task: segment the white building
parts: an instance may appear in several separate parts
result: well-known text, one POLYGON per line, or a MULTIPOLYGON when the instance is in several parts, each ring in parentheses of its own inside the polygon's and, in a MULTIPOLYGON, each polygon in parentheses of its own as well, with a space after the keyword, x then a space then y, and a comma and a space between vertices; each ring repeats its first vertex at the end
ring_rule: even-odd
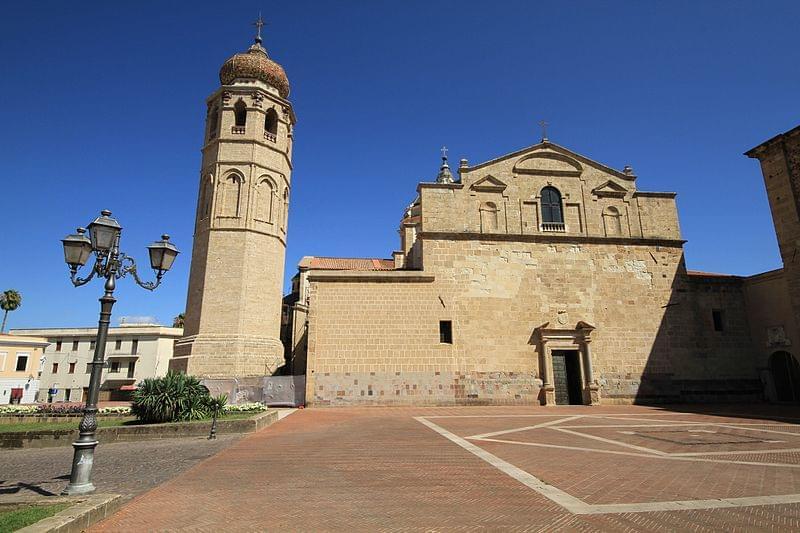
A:
POLYGON ((43 351, 48 344, 47 339, 35 337, 22 337, 4 334, 0 334, 0 404, 34 403, 39 387, 39 372, 43 351))
MULTIPOLYGON (((102 374, 100 396, 100 401, 121 401, 128 400, 137 383, 146 378, 166 375, 172 354, 174 342, 184 334, 182 328, 165 327, 157 324, 124 324, 119 327, 109 328, 106 350, 106 363, 102 374)), ((92 360, 95 348, 96 328, 37 328, 11 330, 12 335, 45 337, 49 343, 45 350, 40 372, 40 382, 37 400, 41 402, 69 401, 74 402, 83 401, 88 390, 92 360)))

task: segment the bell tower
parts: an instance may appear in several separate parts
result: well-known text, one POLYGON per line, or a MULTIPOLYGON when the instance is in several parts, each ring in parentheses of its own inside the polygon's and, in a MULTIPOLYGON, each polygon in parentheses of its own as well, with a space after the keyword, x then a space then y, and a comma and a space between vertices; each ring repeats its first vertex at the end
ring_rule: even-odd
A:
POLYGON ((255 42, 247 51, 235 54, 222 65, 219 75, 221 86, 208 97, 189 285, 185 315, 184 337, 176 344, 170 368, 201 377, 220 378, 272 375, 284 362, 284 350, 280 338, 284 266, 291 179, 292 133, 296 118, 289 100, 289 83, 283 68, 271 59, 262 44, 261 31, 264 22, 259 17, 255 42))

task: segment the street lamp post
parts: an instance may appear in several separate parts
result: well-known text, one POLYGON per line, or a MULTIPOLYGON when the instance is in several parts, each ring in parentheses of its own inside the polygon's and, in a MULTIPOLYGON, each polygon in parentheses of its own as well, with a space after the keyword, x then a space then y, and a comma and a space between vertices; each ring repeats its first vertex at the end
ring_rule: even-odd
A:
POLYGON ((73 443, 74 451, 70 481, 64 492, 69 495, 89 493, 95 490, 91 477, 95 448, 98 443, 95 436, 97 425, 96 414, 106 343, 112 308, 116 300, 113 296, 117 280, 130 274, 138 285, 151 291, 160 285, 162 277, 171 267, 179 251, 169 240, 169 235, 162 235, 162 239, 148 246, 151 266, 156 272, 156 281, 147 283, 139 278, 134 259, 119 251, 120 236, 122 228, 116 219, 112 218, 110 211, 106 210, 88 225, 89 237, 86 236, 87 229, 78 228, 76 234, 69 235, 62 240, 66 262, 69 266, 71 283, 76 287, 86 284, 96 276, 105 279, 104 294, 100 299, 101 308, 93 358, 88 393, 79 428, 79 438, 73 443), (83 279, 77 276, 78 270, 87 263, 92 253, 96 256, 90 275, 83 279))

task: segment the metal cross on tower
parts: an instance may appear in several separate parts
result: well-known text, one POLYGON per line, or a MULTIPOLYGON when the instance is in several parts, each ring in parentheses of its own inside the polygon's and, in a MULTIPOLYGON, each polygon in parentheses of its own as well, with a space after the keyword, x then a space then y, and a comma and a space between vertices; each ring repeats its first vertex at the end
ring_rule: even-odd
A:
POLYGON ((265 24, 261 15, 261 13, 259 13, 259 17, 257 21, 252 24, 257 27, 257 35, 255 39, 255 43, 261 44, 262 42, 262 38, 261 33, 262 29, 265 24))
POLYGON ((547 127, 549 124, 546 120, 541 120, 537 123, 540 125, 542 129, 542 133, 541 142, 548 142, 547 131, 547 127))
POLYGON ((441 148, 442 158, 444 160, 448 159, 447 158, 447 154, 448 150, 445 145, 441 148))

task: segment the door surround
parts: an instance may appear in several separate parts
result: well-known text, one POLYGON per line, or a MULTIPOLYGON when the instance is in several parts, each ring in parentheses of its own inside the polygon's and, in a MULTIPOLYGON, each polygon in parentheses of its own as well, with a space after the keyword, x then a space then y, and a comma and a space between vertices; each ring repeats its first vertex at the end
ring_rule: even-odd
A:
POLYGON ((538 348, 540 363, 540 377, 543 383, 540 399, 543 405, 548 406, 556 405, 553 372, 552 350, 577 350, 579 354, 579 363, 582 381, 583 405, 596 405, 600 403, 599 387, 595 381, 590 347, 591 335, 595 327, 580 320, 573 329, 549 328, 551 323, 547 322, 534 329, 534 339, 538 348))

